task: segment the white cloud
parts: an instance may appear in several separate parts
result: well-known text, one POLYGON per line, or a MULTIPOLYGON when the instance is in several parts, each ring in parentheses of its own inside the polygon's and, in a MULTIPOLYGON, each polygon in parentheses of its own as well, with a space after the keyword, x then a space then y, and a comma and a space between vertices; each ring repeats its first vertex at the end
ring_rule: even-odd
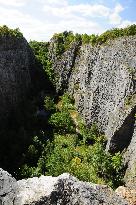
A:
POLYGON ((0 0, 0 5, 11 6, 19 7, 25 5, 27 0, 6 0, 8 1, 4 0, 0 0))
POLYGON ((56 32, 63 32, 65 30, 70 30, 74 32, 75 33, 89 33, 87 34, 91 33, 89 34, 94 33, 101 33, 103 30, 101 26, 99 24, 92 21, 91 21, 84 19, 77 21, 77 18, 75 21, 74 19, 72 20, 65 21, 65 20, 59 22, 56 26, 56 32))
POLYGON ((24 13, 16 9, 9 9, 2 7, 0 7, 0 25, 5 25, 5 24, 12 28, 16 28, 19 27, 25 38, 34 40, 49 40, 55 32, 62 32, 65 30, 72 30, 76 33, 77 31, 78 33, 89 32, 87 33, 97 32, 97 33, 102 31, 102 29, 99 25, 95 23, 90 21, 86 21, 86 19, 78 18, 72 20, 64 21, 66 20, 61 20, 56 23, 52 21, 52 22, 48 19, 43 22, 32 16, 24 13), (82 31, 81 29, 82 27, 82 31))
POLYGON ((122 20, 121 19, 120 13, 123 9, 122 4, 118 4, 112 9, 108 7, 101 4, 84 4, 86 3, 78 4, 80 3, 74 4, 70 4, 68 0, 13 0, 9 0, 3 4, 4 0, 0 0, 0 25, 5 24, 12 28, 19 27, 23 33, 25 37, 29 40, 49 40, 54 33, 61 32, 65 30, 71 30, 75 33, 87 33, 89 34, 94 33, 98 34, 103 32, 104 30, 102 23, 107 24, 109 20, 111 24, 116 25, 120 25, 122 20), (15 6, 17 7, 9 7, 9 5, 15 6), (20 7, 23 6, 25 7, 20 7), (31 13, 26 13, 29 12, 31 13))
POLYGON ((120 24, 122 19, 120 15, 120 11, 121 13, 124 9, 122 5, 121 4, 117 4, 109 16, 109 18, 110 24, 115 25, 116 25, 120 24))
POLYGON ((136 24, 136 21, 123 20, 119 26, 117 27, 122 28, 123 28, 133 24, 136 24))
POLYGON ((44 5, 43 10, 45 15, 48 16, 49 22, 50 22, 49 26, 50 28, 52 27, 54 31, 52 34, 55 32, 61 32, 65 30, 71 30, 76 33, 89 33, 87 34, 96 33, 101 33, 105 30, 101 27, 101 25, 95 21, 95 17, 99 17, 98 18, 102 17, 106 18, 108 17, 110 13, 110 9, 109 8, 102 5, 97 4, 93 5, 89 4, 81 4, 73 5, 67 4, 59 6, 57 5, 50 5, 47 0, 45 5, 44 3, 44 5))
POLYGON ((119 13, 123 11, 124 9, 122 5, 121 4, 117 4, 114 10, 115 13, 119 13))
POLYGON ((16 28, 19 27, 21 31, 27 39, 31 39, 30 38, 38 40, 38 37, 42 31, 43 34, 43 32, 46 33, 46 27, 44 31, 44 25, 46 25, 39 20, 33 17, 28 14, 26 14, 16 9, 9 9, 1 7, 0 8, 0 25, 6 25, 12 28, 16 28))
POLYGON ((74 14, 83 16, 94 17, 99 17, 103 16, 104 17, 109 15, 110 11, 110 9, 109 8, 102 5, 96 5, 98 4, 94 5, 86 4, 70 5, 61 6, 63 5, 60 6, 62 7, 58 6, 52 6, 48 4, 47 5, 47 1, 46 4, 44 6, 43 10, 46 12, 48 12, 55 16, 65 18, 69 18, 70 14, 72 18, 74 14))
POLYGON ((67 6, 68 5, 68 1, 66 0, 46 0, 46 2, 43 0, 42 0, 43 4, 44 2, 46 6, 47 4, 53 6, 61 6, 62 7, 63 6, 67 6))
POLYGON ((57 33, 58 29, 57 29, 59 26, 59 30, 72 30, 76 32, 83 33, 101 33, 103 30, 101 26, 98 22, 97 23, 98 19, 102 19, 108 22, 113 25, 118 25, 120 24, 122 19, 120 15, 120 14, 123 10, 124 9, 122 5, 118 3, 113 9, 110 8, 101 4, 85 4, 87 3, 81 4, 74 4, 72 5, 67 2, 69 1, 64 0, 64 2, 59 1, 58 5, 58 0, 47 0, 43 7, 43 10, 45 14, 51 17, 50 22, 57 21, 55 28, 57 33), (55 1, 57 3, 55 4, 51 4, 55 1), (97 21, 96 20, 97 17, 97 21))
POLYGON ((121 24, 120 23, 122 18, 120 17, 121 16, 116 13, 114 13, 109 16, 110 24, 115 25, 121 24))

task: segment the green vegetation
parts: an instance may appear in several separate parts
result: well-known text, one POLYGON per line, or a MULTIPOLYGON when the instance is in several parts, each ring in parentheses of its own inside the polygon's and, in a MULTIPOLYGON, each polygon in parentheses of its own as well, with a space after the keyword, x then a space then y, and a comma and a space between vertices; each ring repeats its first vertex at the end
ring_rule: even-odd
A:
POLYGON ((56 131, 61 133, 74 132, 75 129, 74 128, 73 120, 72 120, 69 112, 67 111, 60 111, 62 112, 57 112, 52 115, 49 121, 49 123, 53 125, 54 126, 56 131))
POLYGON ((8 28, 6 25, 2 25, 4 26, 0 26, 0 36, 12 36, 18 38, 22 38, 23 36, 24 35, 20 32, 19 28, 13 29, 8 28))
POLYGON ((131 95, 126 97, 125 100, 125 107, 128 108, 126 107, 130 108, 128 107, 133 106, 135 105, 136 98, 136 94, 131 94, 131 95))
POLYGON ((110 40, 120 37, 131 36, 136 35, 136 24, 129 26, 123 29, 121 28, 114 28, 110 30, 108 30, 100 35, 90 34, 92 35, 84 34, 76 34, 74 35, 71 31, 69 32, 66 31, 62 33, 54 34, 53 38, 55 43, 56 43, 56 49, 55 51, 58 56, 59 56, 70 47, 70 45, 72 42, 79 41, 83 44, 90 44, 94 46, 96 45, 100 45, 109 41, 110 40))
POLYGON ((72 31, 65 31, 62 33, 54 34, 52 40, 53 38, 53 40, 55 43, 55 52, 56 56, 60 57, 70 46, 72 42, 80 42, 82 39, 80 34, 76 34, 74 35, 72 31))
POLYGON ((45 110, 50 111, 54 111, 56 109, 53 97, 47 96, 46 96, 44 100, 44 106, 45 110))
POLYGON ((54 84, 55 82, 55 77, 54 72, 52 67, 52 63, 49 59, 49 44, 48 42, 44 42, 30 41, 29 44, 33 50, 35 55, 37 59, 42 65, 44 70, 50 81, 54 84))
POLYGON ((92 35, 83 34, 82 37, 82 42, 83 44, 90 43, 93 45, 100 45, 109 41, 110 40, 120 37, 131 36, 136 35, 136 26, 135 24, 130 26, 129 26, 123 29, 121 28, 116 28, 109 30, 108 30, 102 34, 100 35, 96 35, 92 34, 92 35))
POLYGON ((24 177, 40 176, 42 174, 56 176, 65 172, 68 172, 79 178, 81 180, 86 181, 90 181, 95 183, 108 184, 114 188, 123 183, 123 168, 122 157, 120 153, 113 155, 105 151, 105 138, 99 132, 96 125, 94 125, 90 128, 86 127, 84 123, 77 114, 74 104, 74 100, 67 94, 65 94, 59 98, 55 105, 52 98, 46 97, 45 102, 45 108, 50 110, 51 114, 48 118, 48 126, 36 136, 34 137, 31 145, 29 145, 28 149, 24 156, 24 164, 21 168, 21 175, 24 177), (52 129, 53 133, 50 132, 52 129))
POLYGON ((109 30, 100 35, 97 40, 97 43, 101 44, 107 42, 109 40, 114 39, 120 37, 127 36, 131 36, 136 35, 136 26, 135 24, 130 26, 129 26, 123 29, 122 28, 118 29, 120 28, 115 28, 111 30, 109 30))
POLYGON ((49 175, 58 176, 58 175, 63 173, 64 172, 68 172, 79 178, 81 180, 86 181, 90 181, 96 183, 108 183, 110 186, 115 187, 119 185, 122 179, 122 177, 120 173, 122 168, 122 159, 120 154, 118 153, 114 156, 110 155, 110 154, 105 152, 104 149, 103 144, 99 141, 99 137, 98 140, 92 145, 86 145, 80 140, 79 139, 77 135, 70 135, 68 134, 64 136, 62 135, 56 135, 54 141, 54 148, 48 158, 46 166, 47 166, 47 174, 49 175))

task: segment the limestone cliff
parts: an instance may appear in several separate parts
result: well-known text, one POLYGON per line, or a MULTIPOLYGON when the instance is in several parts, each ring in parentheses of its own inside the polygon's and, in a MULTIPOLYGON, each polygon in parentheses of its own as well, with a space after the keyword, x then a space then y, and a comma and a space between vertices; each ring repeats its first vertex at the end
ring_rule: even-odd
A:
POLYGON ((2 35, 0 32, 0 141, 1 139, 0 148, 0 166, 13 173, 19 166, 18 164, 21 159, 22 154, 27 145, 30 143, 31 137, 33 133, 34 125, 32 125, 32 118, 34 111, 33 106, 34 108, 33 101, 37 103, 41 91, 44 90, 50 89, 50 85, 49 81, 46 77, 41 65, 37 61, 32 50, 26 40, 21 36, 18 37, 14 35, 4 34, 2 35), (12 165, 10 164, 12 160, 12 165))
POLYGON ((19 104, 20 104, 27 99, 30 99, 39 89, 39 91, 43 89, 44 82, 44 78, 45 78, 42 70, 38 64, 37 63, 34 55, 26 40, 22 37, 18 38, 14 36, 4 35, 0 35, 0 120, 7 119, 11 112, 12 114, 16 111, 19 104))
POLYGON ((136 103, 136 36, 129 36, 110 41, 105 44, 92 47, 91 45, 80 45, 76 43, 72 43, 70 48, 62 55, 60 59, 55 58, 53 52, 53 41, 51 44, 51 48, 52 54, 51 59, 53 62, 53 67, 58 79, 56 85, 58 93, 66 90, 74 96, 77 109, 88 125, 97 124, 101 132, 105 134, 108 140, 107 149, 112 152, 119 151, 125 151, 124 157, 125 163, 128 167, 127 172, 127 179, 130 178, 134 182, 136 179, 136 144, 135 125, 136 103))

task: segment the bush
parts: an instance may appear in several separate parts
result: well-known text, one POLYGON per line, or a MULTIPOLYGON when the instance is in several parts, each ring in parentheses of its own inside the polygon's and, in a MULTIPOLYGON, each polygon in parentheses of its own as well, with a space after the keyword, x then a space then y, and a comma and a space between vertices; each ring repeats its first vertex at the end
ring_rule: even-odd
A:
POLYGON ((136 35, 136 26, 135 24, 130 26, 129 26, 123 29, 122 28, 118 29, 120 28, 116 28, 109 30, 108 30, 99 36, 98 37, 96 41, 97 44, 101 44, 105 43, 109 40, 124 36, 127 36, 136 35))
POLYGON ((64 110, 74 110, 75 108, 74 103, 74 99, 67 93, 65 93, 61 98, 61 106, 62 104, 61 109, 64 110))
POLYGON ((2 25, 4 26, 0 26, 0 36, 6 36, 4 35, 8 36, 12 36, 18 38, 22 38, 23 36, 24 35, 20 32, 19 28, 13 29, 8 28, 6 25, 2 25))
POLYGON ((54 139, 51 143, 49 140, 44 141, 44 139, 36 137, 34 146, 29 146, 29 159, 32 160, 30 153, 38 159, 36 164, 32 164, 28 162, 29 165, 25 164, 21 169, 23 177, 38 176, 44 174, 48 175, 57 176, 65 172, 68 172, 73 175, 84 181, 89 181, 95 183, 104 184, 108 184, 112 187, 115 188, 123 183, 123 168, 122 157, 120 153, 116 153, 115 155, 111 155, 110 153, 106 152, 103 142, 103 137, 99 136, 96 142, 92 145, 88 145, 83 143, 79 138, 77 134, 64 134, 66 135, 58 134, 54 134, 54 139), (37 153, 37 149, 39 157, 37 158, 37 153))
POLYGON ((54 139, 54 148, 51 153, 47 160, 47 164, 48 175, 58 176, 58 175, 63 173, 64 172, 69 172, 70 170, 70 162, 73 158, 74 157, 75 149, 77 138, 77 136, 75 135, 70 135, 68 134, 64 136, 62 135, 56 135, 54 139))
POLYGON ((54 99, 49 96, 46 96, 44 100, 44 108, 48 111, 55 111, 56 109, 55 102, 54 104, 54 99))
POLYGON ((90 181, 94 183, 100 183, 104 184, 106 183, 113 187, 114 188, 123 182, 122 181, 123 177, 122 172, 123 165, 122 164, 122 158, 120 154, 118 153, 113 156, 108 153, 106 153, 101 143, 99 142, 95 143, 93 146, 89 146, 81 144, 79 146, 79 140, 76 135, 65 135, 67 136, 57 135, 59 136, 55 136, 54 144, 54 148, 51 153, 47 160, 47 174, 50 175, 57 176, 63 173, 64 172, 68 172, 79 178, 81 180, 86 181, 90 181))
POLYGON ((33 50, 35 54, 35 55, 40 63, 43 65, 43 68, 49 79, 54 85, 55 83, 55 78, 54 71, 52 67, 52 62, 50 61, 48 56, 49 52, 49 44, 48 42, 44 42, 30 41, 29 44, 33 50))
POLYGON ((54 126, 56 132, 57 131, 59 133, 68 133, 75 132, 75 127, 72 119, 68 111, 60 111, 62 112, 57 112, 50 117, 49 122, 50 124, 54 126))
POLYGON ((86 126, 81 120, 79 123, 79 129, 80 133, 83 137, 83 143, 86 144, 94 144, 99 138, 100 140, 99 136, 100 138, 100 134, 96 125, 97 124, 93 124, 91 127, 91 128, 86 126))
POLYGON ((56 46, 56 52, 57 56, 61 56, 70 46, 71 43, 75 41, 81 42, 83 44, 90 44, 94 46, 95 45, 99 45, 103 44, 112 39, 119 38, 117 37, 127 36, 136 35, 136 25, 134 24, 132 25, 127 27, 123 29, 121 28, 114 28, 110 30, 108 30, 100 35, 99 36, 94 34, 88 35, 89 34, 85 34, 79 35, 81 34, 75 34, 75 35, 70 31, 68 32, 66 31, 62 33, 56 34, 53 37, 54 40, 55 38, 56 46))

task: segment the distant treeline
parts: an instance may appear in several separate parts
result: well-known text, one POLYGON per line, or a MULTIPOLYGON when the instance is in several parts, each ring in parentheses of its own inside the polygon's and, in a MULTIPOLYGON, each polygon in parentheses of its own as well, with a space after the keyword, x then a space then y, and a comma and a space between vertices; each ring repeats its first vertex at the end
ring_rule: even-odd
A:
MULTIPOLYGON (((101 44, 106 42, 111 39, 114 39, 120 37, 127 36, 136 35, 136 25, 134 24, 124 28, 114 28, 110 30, 108 30, 100 35, 93 34, 89 35, 85 33, 86 34, 77 34, 79 33, 73 34, 73 32, 71 31, 65 31, 61 33, 56 33, 54 34, 52 39, 57 40, 59 44, 63 42, 65 44, 65 48, 73 41, 80 40, 83 44, 90 43, 93 45, 97 44, 101 44)), ((21 37, 24 35, 20 32, 19 28, 13 29, 8 28, 6 25, 2 25, 4 26, 0 26, 0 35, 7 35, 19 37, 21 37)))
POLYGON ((100 45, 107 42, 109 40, 114 39, 119 37, 130 36, 136 35, 136 25, 134 24, 125 28, 114 28, 110 30, 108 30, 100 35, 90 34, 92 35, 84 34, 77 34, 79 33, 73 34, 73 32, 72 31, 66 32, 68 31, 64 31, 63 33, 54 34, 53 38, 51 38, 55 40, 59 43, 63 43, 64 45, 64 49, 66 49, 71 42, 79 40, 84 44, 89 43, 93 45, 100 45))

